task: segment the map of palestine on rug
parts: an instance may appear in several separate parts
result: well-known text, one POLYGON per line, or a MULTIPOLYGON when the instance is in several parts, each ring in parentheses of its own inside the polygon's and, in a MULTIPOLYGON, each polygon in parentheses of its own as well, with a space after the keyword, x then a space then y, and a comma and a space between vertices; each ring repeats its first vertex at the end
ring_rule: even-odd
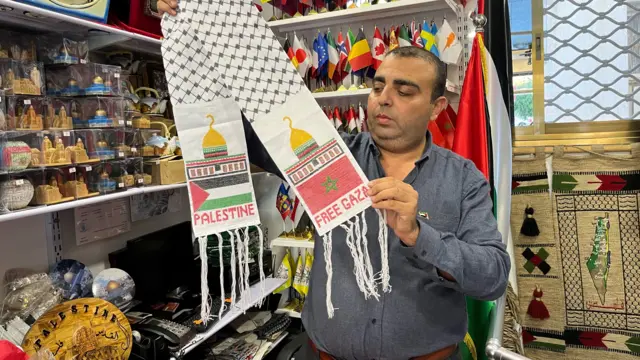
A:
POLYGON ((564 335, 568 354, 573 353, 573 349, 589 349, 593 352, 584 352, 583 359, 615 358, 611 356, 639 356, 640 352, 640 162, 638 144, 634 144, 633 156, 626 155, 621 160, 607 154, 591 154, 577 158, 571 154, 553 153, 553 216, 561 251, 566 312, 566 329, 564 335))

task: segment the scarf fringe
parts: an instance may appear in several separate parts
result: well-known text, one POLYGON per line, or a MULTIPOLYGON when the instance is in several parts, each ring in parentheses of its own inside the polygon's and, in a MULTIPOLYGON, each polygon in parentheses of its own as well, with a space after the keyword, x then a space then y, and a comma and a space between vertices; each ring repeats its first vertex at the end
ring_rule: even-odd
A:
POLYGON ((199 251, 201 263, 201 309, 200 314, 201 318, 205 324, 210 319, 211 313, 211 305, 209 292, 208 279, 208 259, 207 250, 208 236, 199 236, 198 239, 199 251))
POLYGON ((324 257, 326 266, 327 277, 326 290, 326 304, 328 316, 329 319, 333 318, 335 310, 331 300, 332 280, 332 263, 331 259, 332 249, 332 233, 331 231, 326 234, 322 236, 323 240, 324 253, 324 257))
POLYGON ((243 262, 244 268, 244 293, 241 295, 246 309, 250 303, 252 298, 250 288, 250 284, 249 277, 250 273, 249 266, 250 257, 249 246, 249 233, 248 228, 245 229, 244 244, 244 264, 243 262))
MULTIPOLYGON (((346 232, 346 242, 354 262, 354 267, 353 272, 356 278, 356 282, 360 290, 364 295, 366 299, 372 297, 379 301, 380 295, 377 285, 381 285, 384 292, 391 292, 389 264, 388 261, 388 229, 386 222, 386 213, 376 210, 379 217, 379 226, 378 241, 380 245, 381 253, 381 269, 379 273, 374 273, 368 247, 367 232, 368 229, 365 216, 365 212, 361 213, 360 217, 356 216, 354 220, 350 220, 339 226, 346 232)), ((332 230, 322 236, 327 277, 326 290, 326 302, 328 317, 333 318, 335 311, 331 298, 332 292, 332 262, 331 258, 332 244, 332 230)))
POLYGON ((223 313, 226 309, 226 298, 224 288, 224 271, 223 248, 223 243, 224 241, 222 235, 219 233, 214 234, 218 239, 219 267, 220 265, 220 277, 221 305, 218 314, 218 319, 220 319, 223 313))
POLYGON ((232 280, 230 292, 231 292, 231 306, 236 305, 236 285, 237 287, 236 280, 236 259, 235 244, 235 240, 234 233, 230 231, 231 254, 230 264, 231 270, 231 276, 232 280))
MULTIPOLYGON (((264 237, 262 229, 259 225, 257 227, 259 235, 259 257, 258 261, 259 265, 260 287, 260 300, 258 303, 258 307, 262 307, 266 298, 265 278, 264 269, 263 259, 264 249, 264 237)), ((247 230, 248 232, 248 227, 247 230)))

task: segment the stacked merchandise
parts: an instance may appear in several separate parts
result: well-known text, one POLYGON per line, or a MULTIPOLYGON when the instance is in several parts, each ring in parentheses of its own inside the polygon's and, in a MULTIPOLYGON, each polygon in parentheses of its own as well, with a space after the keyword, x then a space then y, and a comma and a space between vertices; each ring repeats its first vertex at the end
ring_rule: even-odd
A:
POLYGON ((276 273, 276 278, 287 279, 274 293, 279 293, 283 291, 288 291, 288 300, 284 306, 274 312, 277 314, 286 314, 292 317, 300 318, 304 303, 309 290, 309 280, 314 258, 309 252, 301 251, 295 263, 291 252, 288 248, 276 273))
MULTIPOLYGON (((272 16, 268 17, 268 21, 273 21, 290 18, 315 15, 330 12, 348 9, 363 8, 374 5, 383 4, 387 2, 399 0, 310 0, 261 0, 261 4, 270 3, 273 8, 271 12, 272 16)), ((259 11, 263 11, 263 6, 256 4, 259 11)))
POLYGON ((23 209, 30 205, 50 205, 151 184, 151 174, 144 172, 142 158, 143 152, 155 153, 154 148, 144 142, 152 138, 152 133, 143 135, 141 130, 125 129, 124 100, 121 92, 120 67, 90 63, 87 40, 58 35, 36 37, 17 34, 12 34, 0 43, 0 83, 4 89, 0 95, 0 213, 23 209))
POLYGON ((341 31, 335 34, 329 30, 324 34, 319 31, 312 43, 312 47, 309 47, 305 38, 299 38, 295 32, 292 36, 292 43, 287 34, 283 47, 288 56, 305 81, 308 87, 315 92, 354 90, 368 87, 366 79, 371 79, 389 51, 399 47, 412 46, 423 48, 431 52, 447 64, 457 65, 462 51, 462 46, 455 33, 445 18, 439 28, 434 21, 420 23, 413 21, 409 24, 401 24, 382 29, 374 27, 370 41, 362 27, 355 34, 350 27, 345 35, 341 31))

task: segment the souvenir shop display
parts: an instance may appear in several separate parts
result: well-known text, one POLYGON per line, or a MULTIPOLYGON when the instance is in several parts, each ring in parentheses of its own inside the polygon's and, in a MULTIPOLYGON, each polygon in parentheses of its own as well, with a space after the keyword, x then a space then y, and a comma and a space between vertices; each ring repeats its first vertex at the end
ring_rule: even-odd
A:
POLYGON ((28 172, 26 174, 29 180, 35 188, 35 193, 30 204, 35 205, 50 205, 70 201, 76 198, 72 195, 68 195, 64 188, 73 184, 68 183, 76 180, 75 167, 69 166, 70 167, 49 168, 28 172))
POLYGON ((28 144, 22 141, 7 138, 7 134, 3 133, 0 133, 0 173, 5 172, 17 172, 26 169, 31 162, 31 149, 28 144))
POLYGON ((83 298, 64 302, 53 307, 45 313, 34 323, 21 344, 28 355, 34 355, 40 348, 46 348, 53 352, 58 353, 57 359, 73 358, 78 359, 128 359, 132 349, 132 333, 130 325, 126 317, 113 303, 97 298, 83 298), (62 358, 61 353, 69 356, 62 358))
POLYGON ((110 4, 109 1, 104 0, 94 1, 87 0, 71 1, 43 0, 19 0, 22 2, 47 9, 90 20, 106 23, 110 4))
POLYGON ((58 98, 46 97, 45 100, 47 109, 44 128, 53 130, 70 129, 74 128, 74 123, 72 115, 72 100, 65 98, 58 98))
POLYGON ((49 273, 53 285, 61 290, 62 290, 63 299, 68 300, 89 296, 91 293, 91 287, 93 280, 93 276, 91 272, 83 263, 70 259, 62 259, 51 267, 49 273))
POLYGON ((50 64, 86 64, 89 60, 89 49, 88 40, 74 36, 58 34, 48 34, 38 36, 38 59, 47 65, 50 64))
POLYGON ((3 36, 0 40, 0 59, 11 59, 21 61, 36 61, 36 44, 35 37, 27 34, 4 30, 3 31, 3 36))
POLYGON ((126 180, 121 164, 119 160, 113 161, 103 161, 91 166, 92 170, 86 174, 90 176, 88 179, 88 186, 90 191, 102 194, 106 194, 122 190, 126 190, 125 184, 126 180))
MULTIPOLYGON (((5 275, 5 296, 0 307, 3 307, 3 313, 0 313, 0 323, 6 324, 8 320, 17 318, 22 320, 31 321, 38 318, 46 311, 62 301, 62 292, 53 286, 51 279, 46 273, 28 271, 17 271, 15 277, 8 276, 12 271, 17 269, 9 269, 5 275)), ((14 323, 18 327, 27 327, 20 330, 20 337, 17 343, 21 343, 23 337, 29 329, 29 325, 18 326, 14 323)))
POLYGON ((123 160, 127 174, 132 177, 133 184, 129 183, 125 185, 128 187, 139 187, 147 185, 151 185, 152 181, 152 176, 144 172, 143 158, 139 157, 134 158, 130 158, 123 160))
POLYGON ((162 156, 166 142, 168 142, 168 140, 160 135, 162 131, 155 129, 140 129, 136 134, 136 139, 135 143, 138 148, 138 155, 145 157, 153 157, 162 156))
POLYGON ((141 87, 136 89, 134 93, 139 100, 135 104, 135 109, 142 114, 150 117, 163 116, 166 110, 168 99, 161 99, 159 94, 157 90, 151 88, 145 87, 141 87))
POLYGON ((0 213, 19 210, 26 208, 32 200, 35 191, 34 186, 31 182, 27 174, 33 171, 40 171, 38 170, 32 170, 18 173, 13 173, 2 175, 0 175, 0 213))
POLYGON ((116 97, 84 97, 86 98, 73 99, 80 105, 77 109, 78 115, 78 120, 73 124, 77 128, 100 128, 121 127, 125 127, 124 100, 116 97))
POLYGON ((70 65, 65 67, 53 66, 48 66, 46 70, 46 75, 47 95, 54 96, 118 96, 121 94, 120 67, 116 66, 102 64, 89 63, 85 64, 70 65))
POLYGON ((44 97, 40 97, 19 95, 10 95, 6 97, 7 111, 7 130, 42 130, 44 126, 44 120, 46 112, 46 102, 44 97))
POLYGON ((21 95, 44 95, 44 75, 43 64, 39 62, 7 59, 0 59, 0 76, 2 80, 2 87, 14 94, 21 95))
POLYGON ((30 167, 38 167, 51 166, 68 165, 72 165, 72 156, 71 149, 67 149, 74 144, 73 135, 71 131, 54 131, 25 132, 11 132, 7 134, 8 141, 23 142, 30 147, 31 154, 30 167))
POLYGON ((83 130, 74 130, 76 144, 78 145, 80 140, 90 159, 109 160, 119 158, 125 158, 128 152, 130 154, 130 147, 125 144, 125 133, 124 129, 103 129, 99 130, 95 129, 87 129, 83 130))
POLYGON ((367 131, 367 124, 366 126, 367 114, 366 105, 360 103, 356 104, 352 104, 348 106, 337 106, 326 105, 322 106, 322 109, 330 123, 339 131, 347 132, 352 134, 367 131))

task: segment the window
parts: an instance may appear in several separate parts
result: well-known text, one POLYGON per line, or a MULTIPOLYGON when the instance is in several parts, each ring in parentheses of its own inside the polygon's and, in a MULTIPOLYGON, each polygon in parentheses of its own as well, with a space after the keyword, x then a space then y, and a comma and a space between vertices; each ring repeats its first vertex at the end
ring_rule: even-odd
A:
POLYGON ((512 41, 513 78, 516 133, 533 135, 551 133, 556 129, 571 129, 571 124, 582 123, 574 129, 603 128, 595 122, 613 121, 617 124, 626 123, 625 129, 638 128, 640 116, 640 0, 583 0, 579 1, 547 0, 509 0, 512 41))

